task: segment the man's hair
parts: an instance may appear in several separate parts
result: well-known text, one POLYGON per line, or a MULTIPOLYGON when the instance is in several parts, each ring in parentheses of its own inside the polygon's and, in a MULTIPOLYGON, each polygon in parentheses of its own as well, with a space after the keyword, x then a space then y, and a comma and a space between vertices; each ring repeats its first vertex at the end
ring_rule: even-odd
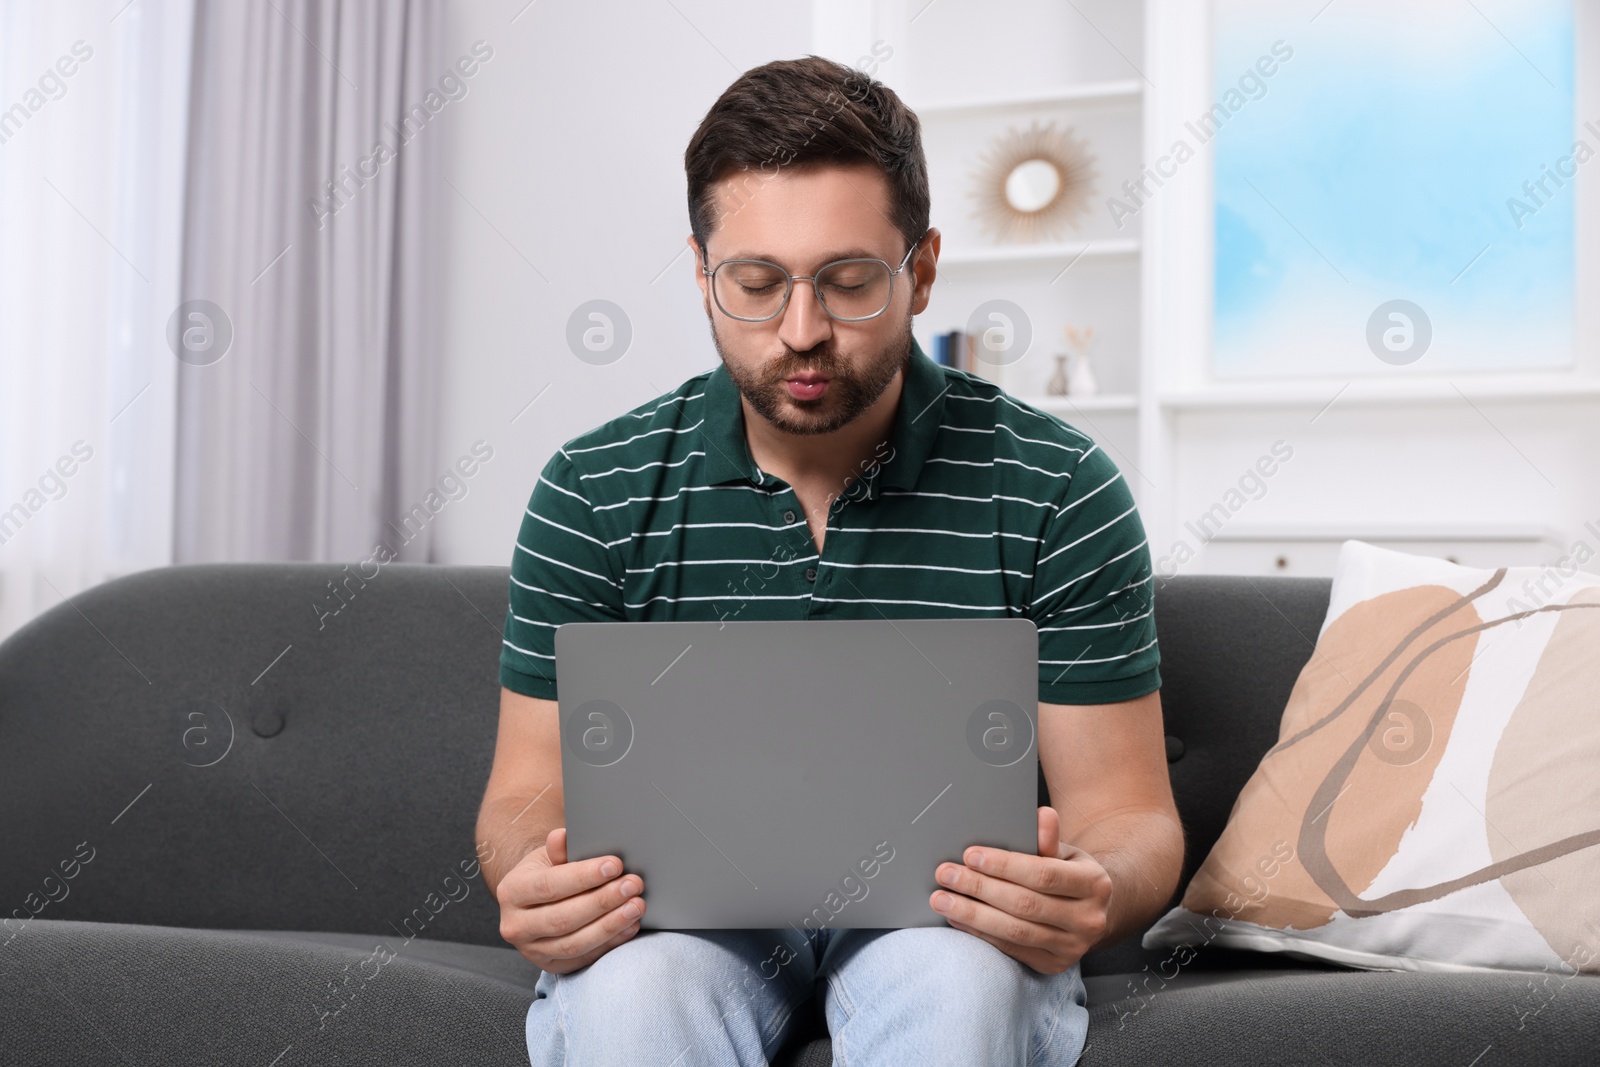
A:
POLYGON ((891 89, 860 71, 812 54, 801 59, 776 61, 749 70, 734 81, 712 106, 691 138, 685 154, 691 229, 703 250, 722 215, 711 188, 721 179, 733 177, 734 190, 727 213, 736 212, 786 167, 867 162, 879 167, 888 178, 891 220, 911 247, 929 228, 930 192, 918 118, 891 89))

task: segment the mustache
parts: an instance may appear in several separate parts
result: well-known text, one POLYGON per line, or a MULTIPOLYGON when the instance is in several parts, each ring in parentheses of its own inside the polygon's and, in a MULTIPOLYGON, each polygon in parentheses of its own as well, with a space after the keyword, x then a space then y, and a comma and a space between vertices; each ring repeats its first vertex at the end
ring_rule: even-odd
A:
POLYGON ((825 348, 812 349, 807 355, 800 355, 791 349, 786 357, 778 362, 767 375, 770 381, 779 382, 800 373, 818 373, 830 377, 842 377, 845 369, 831 345, 825 348))

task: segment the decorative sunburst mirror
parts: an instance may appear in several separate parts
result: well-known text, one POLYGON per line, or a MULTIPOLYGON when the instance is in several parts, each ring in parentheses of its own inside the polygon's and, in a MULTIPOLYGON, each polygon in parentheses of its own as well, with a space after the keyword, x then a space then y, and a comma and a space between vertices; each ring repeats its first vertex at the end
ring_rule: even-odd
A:
POLYGON ((1004 241, 1039 241, 1056 239, 1089 209, 1097 175, 1094 157, 1070 127, 1060 130, 1053 121, 1041 125, 1037 120, 1025 131, 1012 128, 995 140, 980 158, 978 171, 974 175, 975 216, 986 230, 1004 241))

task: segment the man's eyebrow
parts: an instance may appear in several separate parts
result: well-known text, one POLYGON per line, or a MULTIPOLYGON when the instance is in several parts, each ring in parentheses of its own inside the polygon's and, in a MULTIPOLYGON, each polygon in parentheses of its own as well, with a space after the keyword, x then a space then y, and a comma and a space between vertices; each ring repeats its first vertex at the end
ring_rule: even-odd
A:
MULTIPOLYGON (((842 259, 884 259, 882 255, 871 250, 858 247, 825 252, 817 261, 817 267, 842 259)), ((781 266, 788 267, 782 258, 772 254, 760 251, 744 250, 728 255, 727 259, 755 259, 775 263, 781 266)))

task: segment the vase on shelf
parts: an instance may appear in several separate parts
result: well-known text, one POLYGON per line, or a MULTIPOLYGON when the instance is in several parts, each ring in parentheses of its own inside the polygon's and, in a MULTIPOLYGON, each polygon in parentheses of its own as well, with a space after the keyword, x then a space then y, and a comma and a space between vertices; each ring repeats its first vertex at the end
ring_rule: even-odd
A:
POLYGON ((1094 373, 1090 352, 1094 334, 1092 325, 1081 330, 1069 323, 1065 329, 1069 352, 1066 362, 1066 395, 1080 397, 1089 397, 1098 394, 1098 384, 1094 373))
POLYGON ((1046 395, 1059 396, 1067 395, 1069 385, 1067 368, 1068 354, 1056 354, 1054 358, 1056 366, 1053 374, 1047 382, 1045 388, 1046 395))
POLYGON ((1070 362, 1068 372, 1069 395, 1081 397, 1089 397, 1098 394, 1098 384, 1094 374, 1091 358, 1086 351, 1074 355, 1070 362))

